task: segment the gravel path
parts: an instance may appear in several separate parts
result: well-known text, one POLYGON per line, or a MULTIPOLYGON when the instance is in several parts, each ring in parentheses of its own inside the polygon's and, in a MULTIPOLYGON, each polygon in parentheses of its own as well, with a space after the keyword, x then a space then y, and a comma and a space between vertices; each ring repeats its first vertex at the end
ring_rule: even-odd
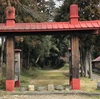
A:
MULTIPOLYGON (((83 96, 79 95, 3 95, 5 96, 0 96, 0 99, 93 99, 93 97, 85 96, 81 95, 83 96)), ((98 97, 97 99, 99 99, 98 97)), ((96 99, 96 98, 95 97, 95 99, 96 99)))

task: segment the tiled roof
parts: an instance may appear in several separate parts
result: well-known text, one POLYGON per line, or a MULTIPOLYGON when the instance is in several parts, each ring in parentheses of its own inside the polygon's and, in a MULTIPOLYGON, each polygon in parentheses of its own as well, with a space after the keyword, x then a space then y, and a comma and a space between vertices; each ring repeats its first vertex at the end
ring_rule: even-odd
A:
POLYGON ((100 62, 100 56, 98 57, 91 62, 100 62))
POLYGON ((52 31, 70 31, 85 30, 96 30, 100 29, 100 20, 96 20, 94 21, 78 21, 78 23, 74 24, 70 24, 70 22, 52 22, 46 23, 48 22, 38 23, 15 23, 15 25, 11 27, 10 26, 6 26, 5 23, 1 23, 0 26, 0 32, 19 32, 17 31, 24 32, 30 31, 33 32, 37 32, 52 31))

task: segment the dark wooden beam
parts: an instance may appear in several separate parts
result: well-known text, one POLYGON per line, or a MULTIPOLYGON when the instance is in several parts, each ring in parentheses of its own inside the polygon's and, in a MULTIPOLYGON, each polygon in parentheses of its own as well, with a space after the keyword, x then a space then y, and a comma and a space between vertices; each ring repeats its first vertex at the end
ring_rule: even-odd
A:
POLYGON ((79 41, 78 36, 74 35, 73 35, 71 39, 72 49, 71 47, 72 51, 71 50, 72 54, 71 52, 72 59, 72 78, 79 78, 79 41))
POLYGON ((71 64, 71 68, 72 70, 71 69, 72 75, 72 81, 71 82, 73 91, 74 90, 80 90, 80 85, 79 72, 79 40, 77 35, 72 35, 71 40, 71 50, 72 48, 71 53, 71 62, 72 60, 71 64))
POLYGON ((14 89, 14 58, 15 60, 14 53, 14 37, 10 35, 6 37, 6 91, 13 91, 14 89))

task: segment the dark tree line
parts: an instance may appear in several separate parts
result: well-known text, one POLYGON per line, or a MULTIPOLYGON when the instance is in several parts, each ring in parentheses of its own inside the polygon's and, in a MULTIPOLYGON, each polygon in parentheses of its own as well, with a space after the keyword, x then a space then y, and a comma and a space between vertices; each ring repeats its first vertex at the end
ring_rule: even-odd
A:
MULTIPOLYGON (((100 5, 99 0, 64 0, 64 2, 62 6, 58 9, 57 14, 55 18, 55 21, 68 21, 69 19, 69 8, 70 4, 78 4, 79 8, 79 20, 83 21, 88 20, 99 20, 100 18, 100 7, 99 7, 100 5)), ((92 77, 92 67, 91 65, 92 59, 100 55, 99 50, 100 47, 98 46, 100 45, 98 41, 100 36, 100 35, 91 35, 85 34, 83 35, 79 35, 80 41, 80 57, 81 61, 80 59, 81 68, 80 66, 81 70, 81 75, 84 76, 88 76, 89 74, 89 77, 92 77)))

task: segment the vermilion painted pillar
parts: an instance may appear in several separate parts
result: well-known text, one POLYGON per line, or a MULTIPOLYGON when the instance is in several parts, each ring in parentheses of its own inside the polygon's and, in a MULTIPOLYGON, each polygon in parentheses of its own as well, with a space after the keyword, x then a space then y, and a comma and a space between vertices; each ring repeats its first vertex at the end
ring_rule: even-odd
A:
POLYGON ((14 91, 14 83, 15 85, 14 81, 15 83, 14 78, 14 37, 10 35, 6 37, 6 91, 14 91))
MULTIPOLYGON (((14 78, 14 36, 12 35, 7 35, 6 40, 6 91, 14 91, 14 87, 15 83, 14 78)), ((15 24, 15 20, 14 22, 15 18, 15 8, 11 6, 8 6, 6 9, 6 27, 13 27, 15 24)))
MULTIPOLYGON (((79 72, 79 43, 77 34, 74 33, 76 32, 74 32, 71 38, 71 71, 72 75, 71 84, 73 90, 79 90, 80 89, 80 85, 79 72)), ((78 16, 79 18, 78 13, 78 5, 74 4, 73 3, 70 7, 70 23, 73 24, 73 25, 78 23, 78 16)))
POLYGON ((72 79, 71 83, 73 91, 74 90, 80 90, 80 84, 79 71, 79 40, 77 35, 73 35, 71 39, 71 49, 72 49, 71 53, 71 57, 72 63, 71 62, 72 71, 71 69, 72 75, 72 79))

